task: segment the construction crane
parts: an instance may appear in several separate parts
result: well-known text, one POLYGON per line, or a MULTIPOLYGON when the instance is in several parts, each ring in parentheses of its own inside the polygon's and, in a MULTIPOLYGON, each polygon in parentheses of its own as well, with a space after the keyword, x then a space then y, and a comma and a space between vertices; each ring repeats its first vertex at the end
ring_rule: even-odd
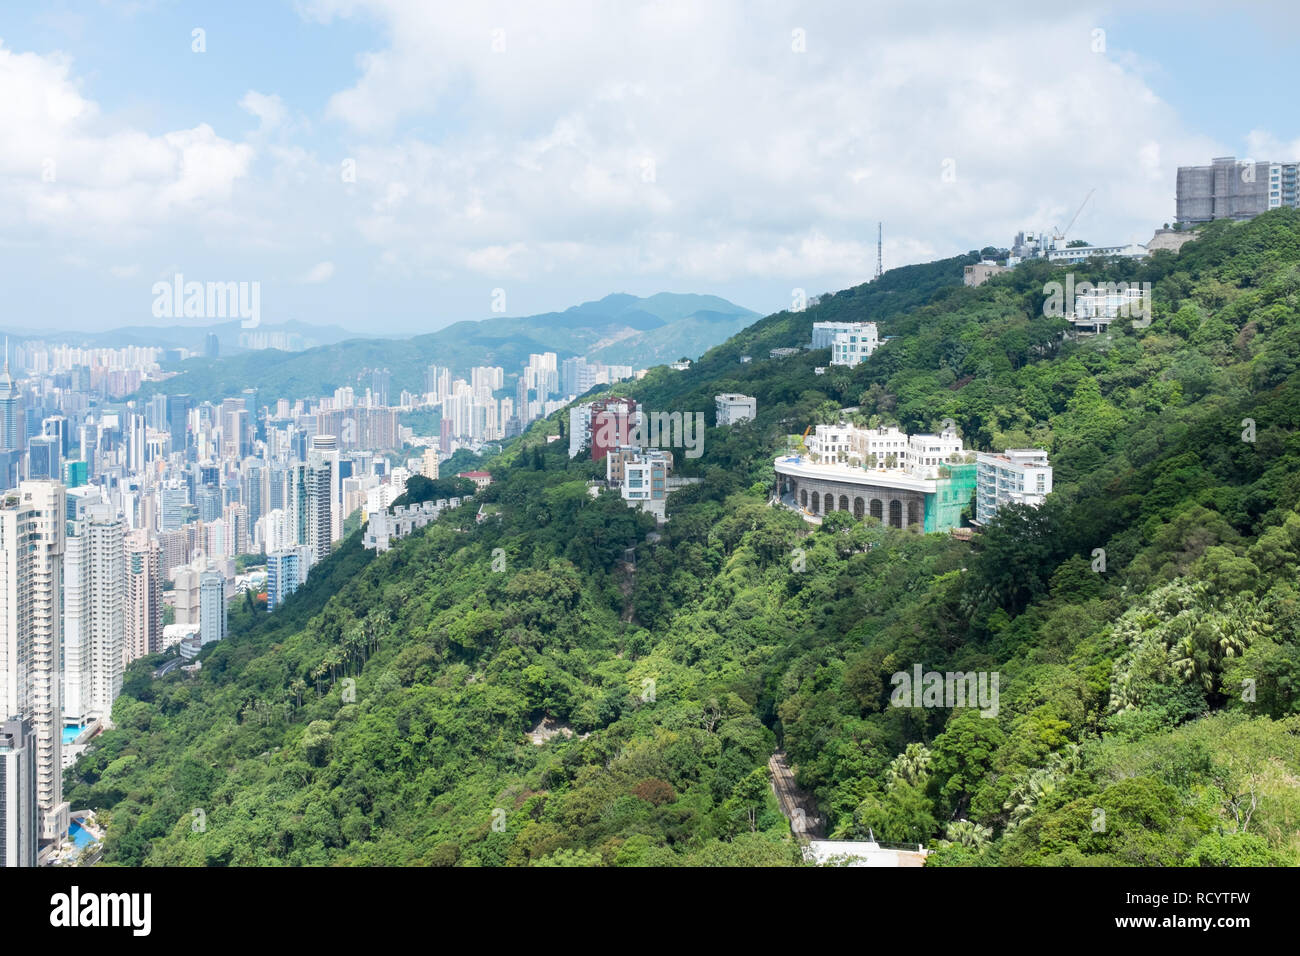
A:
POLYGON ((1095 191, 1095 186, 1088 193, 1076 212, 1067 225, 1064 231, 1058 229, 1053 231, 1053 241, 1059 241, 1064 240, 1075 223, 1089 200, 1095 191))

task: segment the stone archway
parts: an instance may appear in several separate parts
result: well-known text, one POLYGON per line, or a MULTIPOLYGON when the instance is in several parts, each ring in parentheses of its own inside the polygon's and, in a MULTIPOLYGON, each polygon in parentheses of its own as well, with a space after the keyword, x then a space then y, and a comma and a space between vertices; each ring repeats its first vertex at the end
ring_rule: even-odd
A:
POLYGON ((854 505, 853 512, 856 519, 861 520, 864 515, 864 500, 861 496, 854 499, 854 505))
POLYGON ((896 528, 903 528, 903 510, 901 501, 897 499, 892 499, 889 503, 889 525, 896 528))
POLYGON ((907 503, 907 528, 912 529, 919 530, 923 520, 919 512, 918 502, 914 500, 907 503))
POLYGON ((810 511, 814 514, 818 514, 820 511, 820 496, 817 492, 813 492, 810 497, 810 511))
POLYGON ((849 511, 849 500, 846 495, 842 495, 839 497, 838 510, 843 511, 849 511))
POLYGON ((808 505, 808 494, 806 489, 804 489, 799 492, 799 496, 800 504, 806 509, 808 505))
POLYGON ((824 509, 825 513, 829 513, 835 510, 834 496, 828 492, 824 496, 824 509))
POLYGON ((877 498, 870 499, 869 513, 871 517, 883 523, 883 504, 881 499, 877 498))

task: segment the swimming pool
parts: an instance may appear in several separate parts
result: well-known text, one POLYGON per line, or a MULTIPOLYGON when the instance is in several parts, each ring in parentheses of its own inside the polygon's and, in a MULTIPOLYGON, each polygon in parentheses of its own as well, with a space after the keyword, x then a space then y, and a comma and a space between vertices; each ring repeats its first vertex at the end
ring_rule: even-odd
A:
POLYGON ((79 824, 76 820, 71 822, 69 830, 69 836, 74 845, 80 849, 95 841, 93 836, 79 824))
POLYGON ((64 746, 72 744, 77 736, 86 728, 82 727, 77 727, 64 727, 62 730, 62 742, 64 746))

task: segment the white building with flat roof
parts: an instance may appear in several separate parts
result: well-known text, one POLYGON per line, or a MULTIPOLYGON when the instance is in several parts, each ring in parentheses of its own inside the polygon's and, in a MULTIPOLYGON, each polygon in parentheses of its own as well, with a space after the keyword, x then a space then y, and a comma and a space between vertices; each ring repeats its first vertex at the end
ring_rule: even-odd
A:
POLYGON ((756 397, 733 393, 728 393, 715 396, 716 426, 732 425, 742 421, 753 420, 756 416, 756 397))
POLYGON ((967 455, 960 438, 953 429, 937 434, 920 433, 909 435, 904 467, 913 476, 934 479, 939 477, 941 467, 959 462, 967 455))
POLYGON ((1054 263, 1082 263, 1095 256, 1104 257, 1117 257, 1137 259, 1146 257, 1149 253, 1145 246, 1138 243, 1124 243, 1104 246, 1063 246, 1047 250, 1045 258, 1054 263))
POLYGON ((838 333, 832 343, 830 364, 851 367, 861 363, 873 353, 879 344, 876 339, 853 333, 838 333))
POLYGON ((812 349, 830 348, 836 336, 842 333, 868 336, 873 340, 878 340, 877 326, 872 322, 814 322, 812 329, 812 349))
POLYGON ((267 557, 267 611, 271 612, 299 587, 305 582, 309 568, 309 558, 306 547, 286 549, 270 553, 267 557))
POLYGON ((999 509, 1008 504, 1025 504, 1038 507, 1052 490, 1053 471, 1046 451, 1039 449, 1009 449, 1002 453, 976 453, 976 523, 983 524, 991 520, 999 509))
POLYGON ((831 365, 855 366, 873 353, 880 343, 876 324, 872 322, 819 322, 813 324, 811 349, 827 348, 831 350, 831 365))
POLYGON ((382 508, 368 513, 362 547, 379 552, 389 551, 394 540, 405 538, 413 532, 436 520, 444 510, 460 506, 461 498, 455 497, 436 501, 425 501, 402 506, 395 506, 391 510, 382 508))
POLYGON ((642 450, 624 446, 606 455, 607 483, 618 488, 621 498, 630 505, 653 514, 661 522, 666 521, 666 499, 668 491, 668 479, 672 469, 672 453, 655 447, 642 450))
POLYGON ((202 645, 222 640, 227 636, 228 614, 226 599, 226 583, 224 575, 219 570, 209 569, 199 574, 200 606, 200 625, 199 634, 202 645))
POLYGON ((1151 313, 1151 291, 1149 282, 1144 284, 1132 283, 1110 283, 1074 292, 1074 313, 1067 317, 1081 335, 1104 333, 1112 322, 1121 317, 1149 318, 1151 313))
POLYGON ((974 491, 974 452, 964 448, 954 428, 939 434, 907 434, 892 426, 867 428, 841 423, 819 426, 802 441, 807 454, 797 453, 778 457, 774 462, 781 502, 816 520, 833 511, 847 511, 857 519, 870 517, 892 527, 935 533, 959 527, 974 491))

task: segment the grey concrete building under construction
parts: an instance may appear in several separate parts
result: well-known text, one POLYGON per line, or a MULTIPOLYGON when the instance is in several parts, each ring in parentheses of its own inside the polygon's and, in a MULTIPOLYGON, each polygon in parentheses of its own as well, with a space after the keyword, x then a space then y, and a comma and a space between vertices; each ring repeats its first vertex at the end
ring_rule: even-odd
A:
POLYGON ((1208 166, 1178 167, 1176 187, 1176 220, 1181 223, 1194 224, 1220 219, 1246 220, 1275 208, 1286 206, 1296 208, 1300 203, 1297 193, 1297 163, 1279 163, 1238 160, 1234 157, 1218 157, 1208 166))

